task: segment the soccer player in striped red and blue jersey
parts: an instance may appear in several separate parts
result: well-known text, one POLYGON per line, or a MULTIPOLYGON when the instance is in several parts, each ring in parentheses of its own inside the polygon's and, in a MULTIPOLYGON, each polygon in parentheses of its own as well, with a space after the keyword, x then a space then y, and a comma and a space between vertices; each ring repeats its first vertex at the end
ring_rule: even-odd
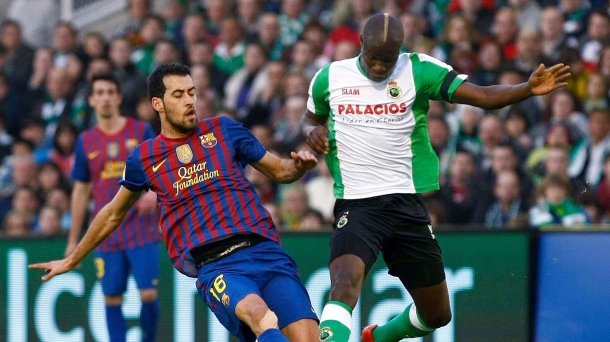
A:
POLYGON ((196 285, 202 299, 226 328, 242 342, 267 341, 319 342, 318 319, 305 288, 300 280, 295 262, 280 246, 278 231, 251 183, 244 177, 244 168, 249 164, 277 182, 294 182, 317 164, 317 159, 308 151, 292 152, 291 159, 280 159, 269 153, 251 133, 240 124, 230 118, 218 117, 197 122, 195 108, 195 91, 188 67, 174 64, 161 66, 149 78, 149 94, 153 107, 160 115, 162 134, 137 146, 127 160, 121 186, 115 198, 99 212, 82 241, 66 259, 31 265, 30 268, 46 270, 45 281, 56 275, 69 271, 118 226, 143 191, 151 190, 156 193, 161 213, 161 226, 168 252, 174 267, 183 274, 197 279, 196 285))
MULTIPOLYGON (((72 175, 74 186, 71 199, 72 224, 65 255, 69 255, 77 245, 85 218, 89 201, 92 196, 94 204, 92 215, 97 215, 104 206, 111 201, 118 190, 127 158, 139 143, 155 137, 155 133, 149 124, 121 116, 120 110, 121 98, 118 79, 109 74, 101 74, 93 77, 90 83, 89 103, 93 107, 97 120, 96 126, 83 132, 78 139, 75 149, 75 159, 72 175)), ((125 341, 126 337, 127 325, 121 309, 122 295, 126 290, 129 273, 133 274, 142 300, 140 320, 144 341, 155 341, 159 309, 157 289, 159 269, 159 242, 161 235, 159 228, 159 215, 156 205, 156 196, 151 193, 143 197, 126 215, 124 220, 116 230, 100 243, 95 252, 95 264, 105 298, 108 333, 111 341, 125 341)))

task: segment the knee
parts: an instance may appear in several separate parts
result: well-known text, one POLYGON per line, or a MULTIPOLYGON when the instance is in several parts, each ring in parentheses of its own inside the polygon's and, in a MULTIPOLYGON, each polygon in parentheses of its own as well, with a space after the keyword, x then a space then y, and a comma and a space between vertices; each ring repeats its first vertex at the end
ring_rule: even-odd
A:
POLYGON ((333 278, 330 296, 332 300, 338 300, 347 304, 353 308, 356 304, 359 297, 362 284, 362 280, 355 279, 355 278, 339 274, 333 278))
POLYGON ((155 301, 158 297, 158 291, 155 289, 143 289, 145 290, 140 290, 140 297, 143 302, 151 302, 155 301))
POLYGON ((444 310, 441 312, 435 313, 434 315, 430 317, 422 318, 423 319, 425 324, 430 327, 436 329, 440 328, 449 324, 452 319, 452 314, 450 310, 444 310))
POLYGON ((105 295, 105 304, 108 306, 118 306, 122 305, 123 296, 121 295, 105 295))
POLYGON ((267 329, 279 329, 277 316, 272 312, 262 300, 251 300, 247 296, 245 301, 243 300, 236 306, 235 313, 238 318, 249 326, 254 333, 258 336, 267 329))

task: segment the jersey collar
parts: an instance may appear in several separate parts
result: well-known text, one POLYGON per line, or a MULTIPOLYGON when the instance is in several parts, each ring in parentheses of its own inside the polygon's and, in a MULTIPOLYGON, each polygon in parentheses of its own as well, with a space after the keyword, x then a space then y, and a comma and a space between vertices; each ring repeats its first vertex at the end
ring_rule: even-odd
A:
POLYGON ((368 79, 370 79, 366 72, 363 68, 361 64, 361 55, 360 53, 357 57, 357 67, 358 69, 361 73, 364 76, 368 79))

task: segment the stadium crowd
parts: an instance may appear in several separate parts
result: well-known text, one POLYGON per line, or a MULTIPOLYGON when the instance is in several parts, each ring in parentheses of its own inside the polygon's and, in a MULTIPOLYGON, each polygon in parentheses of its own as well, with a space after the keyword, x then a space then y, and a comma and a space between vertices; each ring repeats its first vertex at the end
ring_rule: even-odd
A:
MULTIPOLYGON (((73 148, 79 133, 96 123, 87 101, 89 79, 98 72, 113 72, 121 81, 123 115, 145 120, 159 131, 159 122, 146 93, 147 76, 159 65, 176 62, 190 65, 198 98, 197 113, 201 119, 219 115, 231 116, 248 127, 267 149, 285 157, 291 150, 308 148, 300 131, 300 119, 305 112, 309 82, 316 72, 328 62, 358 56, 360 47, 359 32, 371 13, 386 12, 400 18, 405 30, 404 51, 429 54, 469 76, 468 81, 480 85, 524 83, 541 62, 548 66, 560 62, 572 67, 567 88, 494 111, 442 102, 431 102, 428 121, 431 144, 441 160, 441 191, 423 194, 434 225, 480 225, 492 229, 607 223, 610 212, 610 24, 609 5, 601 0, 346 0, 324 1, 286 0, 172 0, 157 14, 148 0, 129 0, 129 21, 112 32, 78 32, 69 22, 61 22, 53 0, 36 2, 52 4, 43 19, 19 9, 21 1, 14 0, 0 26, 0 219, 4 236, 63 234, 70 225, 70 173, 73 161, 73 148)), ((285 231, 330 230, 333 202, 332 178, 323 161, 296 184, 278 185, 251 167, 246 172, 276 222, 285 231)))

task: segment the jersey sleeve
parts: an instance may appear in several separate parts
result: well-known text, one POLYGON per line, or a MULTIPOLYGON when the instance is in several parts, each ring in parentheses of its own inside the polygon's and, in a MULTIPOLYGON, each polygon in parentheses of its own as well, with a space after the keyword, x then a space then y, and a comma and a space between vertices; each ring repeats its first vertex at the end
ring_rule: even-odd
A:
POLYGON ((263 158, 267 151, 254 135, 240 123, 228 117, 223 117, 221 119, 230 140, 236 152, 238 162, 244 167, 250 163, 259 161, 263 158))
POLYGON ((329 83, 329 75, 330 63, 317 72, 310 84, 309 91, 309 95, 307 103, 307 109, 316 115, 325 116, 330 116, 330 105, 329 98, 330 100, 329 83))
POLYGON ((82 133, 76 142, 74 154, 75 155, 73 167, 71 173, 71 177, 73 180, 88 183, 91 181, 91 177, 88 162, 88 160, 84 145, 84 138, 82 133))
POLYGON ((144 191, 142 190, 148 191, 149 187, 144 169, 142 163, 140 156, 140 146, 137 146, 128 157, 126 161, 122 179, 118 183, 123 186, 129 190, 135 192, 144 191))
POLYGON ((448 102, 452 101, 454 91, 467 79, 467 75, 459 74, 453 70, 451 66, 439 60, 424 54, 413 53, 410 56, 412 62, 416 88, 418 93, 423 92, 429 98, 433 100, 443 100, 448 102))

